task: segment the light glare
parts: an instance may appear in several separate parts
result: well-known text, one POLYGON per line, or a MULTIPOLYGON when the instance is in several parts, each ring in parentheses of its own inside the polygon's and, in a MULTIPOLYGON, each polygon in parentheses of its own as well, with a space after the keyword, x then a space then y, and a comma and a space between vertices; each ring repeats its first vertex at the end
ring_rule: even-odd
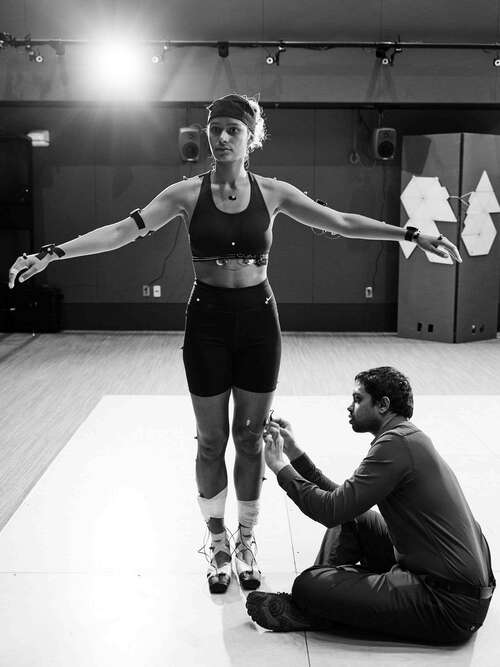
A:
POLYGON ((143 53, 134 43, 130 42, 109 42, 96 44, 92 51, 90 63, 93 77, 102 94, 109 96, 115 96, 125 93, 132 96, 140 88, 143 59, 143 53))

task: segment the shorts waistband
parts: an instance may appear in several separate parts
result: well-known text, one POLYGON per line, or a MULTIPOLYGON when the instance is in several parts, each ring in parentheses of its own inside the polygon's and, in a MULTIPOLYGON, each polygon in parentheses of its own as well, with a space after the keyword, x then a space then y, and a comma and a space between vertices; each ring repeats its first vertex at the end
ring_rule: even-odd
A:
POLYGON ((237 292, 241 294, 252 290, 258 290, 264 287, 268 286, 270 287, 268 279, 266 277, 262 282, 252 286, 235 288, 216 286, 206 283, 196 278, 194 282, 194 287, 198 286, 204 289, 212 290, 220 292, 229 292, 233 293, 237 292))
POLYGON ((247 287, 237 288, 229 288, 210 285, 199 280, 195 280, 189 299, 189 304, 195 299, 209 303, 220 308, 227 308, 231 310, 243 310, 251 308, 258 307, 267 303, 272 299, 273 293, 267 278, 259 284, 247 287))

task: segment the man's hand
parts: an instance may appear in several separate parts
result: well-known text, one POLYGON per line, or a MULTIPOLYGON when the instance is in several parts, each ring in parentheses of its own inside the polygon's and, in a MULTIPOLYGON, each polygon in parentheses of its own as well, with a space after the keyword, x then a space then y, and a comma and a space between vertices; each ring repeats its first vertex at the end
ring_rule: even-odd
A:
POLYGON ((288 464, 284 452, 284 440, 280 433, 280 429, 278 425, 269 424, 266 428, 264 434, 264 440, 265 446, 264 453, 266 463, 275 474, 278 474, 280 470, 288 464))
POLYGON ((283 450, 286 455, 291 461, 304 453, 297 445, 292 430, 290 422, 280 417, 274 417, 270 423, 270 426, 279 427, 279 432, 283 439, 283 450))

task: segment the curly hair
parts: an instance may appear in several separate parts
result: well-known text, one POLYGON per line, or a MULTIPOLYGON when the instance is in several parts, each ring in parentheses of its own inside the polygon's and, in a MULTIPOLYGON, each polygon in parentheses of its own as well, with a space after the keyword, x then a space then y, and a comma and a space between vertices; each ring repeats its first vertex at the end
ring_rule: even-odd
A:
POLYGON ((255 119, 255 129, 251 136, 248 148, 249 152, 251 152, 257 148, 261 148, 268 135, 264 117, 263 110, 258 101, 258 99, 244 95, 239 95, 253 108, 255 119))
POLYGON ((389 398, 391 411, 408 419, 412 417, 414 404, 412 389, 408 378, 394 367, 385 366, 370 369, 359 373, 355 376, 355 381, 363 385, 366 391, 372 398, 373 403, 379 401, 385 396, 389 398))

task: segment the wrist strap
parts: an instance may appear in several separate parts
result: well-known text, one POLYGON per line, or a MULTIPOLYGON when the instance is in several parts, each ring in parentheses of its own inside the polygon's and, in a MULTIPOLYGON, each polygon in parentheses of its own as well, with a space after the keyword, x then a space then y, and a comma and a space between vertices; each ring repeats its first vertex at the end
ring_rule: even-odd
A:
POLYGON ((42 245, 36 257, 40 260, 44 259, 47 255, 51 255, 55 254, 59 258, 65 256, 65 251, 60 248, 54 243, 50 243, 45 245, 42 245))
POLYGON ((412 226, 408 226, 405 233, 404 240, 409 241, 415 241, 417 240, 419 235, 420 235, 420 230, 419 232, 418 228, 412 226))

